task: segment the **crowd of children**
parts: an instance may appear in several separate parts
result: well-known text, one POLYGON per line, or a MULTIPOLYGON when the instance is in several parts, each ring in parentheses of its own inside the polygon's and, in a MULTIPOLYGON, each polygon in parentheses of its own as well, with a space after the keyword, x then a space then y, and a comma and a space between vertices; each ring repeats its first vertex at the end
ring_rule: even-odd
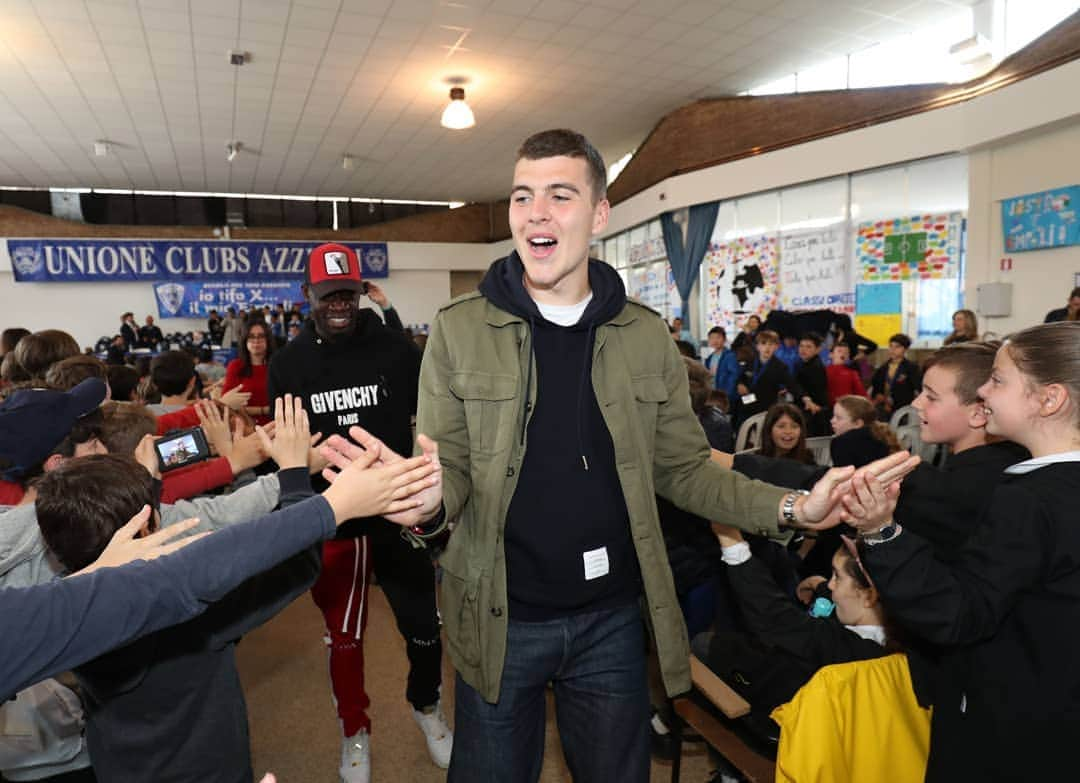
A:
MULTIPOLYGON (((890 338, 887 357, 864 388, 861 371, 851 364, 848 342, 834 341, 824 370, 831 413, 830 464, 862 467, 899 450, 901 444, 886 422, 900 407, 912 405, 923 444, 938 444, 947 451, 942 465, 920 464, 899 486, 861 479, 845 500, 845 524, 779 556, 731 526, 714 524, 723 566, 715 587, 722 595, 714 628, 694 641, 695 654, 750 699, 753 709, 744 727, 774 741, 778 730, 767 716, 824 665, 905 652, 918 703, 933 707, 929 758, 922 761, 927 780, 1032 780, 1067 768, 1068 740, 1077 727, 1074 688, 1076 635, 1062 630, 1080 609, 1080 538, 1067 520, 1080 475, 1073 468, 1080 460, 1080 328, 1071 323, 1051 323, 1014 334, 1004 342, 979 342, 973 313, 958 310, 950 339, 919 366, 906 356, 911 340, 901 333, 890 338), (790 567, 798 568, 802 581, 791 591, 790 567)), ((758 354, 744 362, 733 413, 768 410, 753 461, 720 457, 726 465, 797 488, 819 477, 803 445, 816 411, 811 394, 822 342, 817 335, 805 335, 793 376, 776 365, 777 336, 765 330, 751 336, 758 354), (811 463, 781 470, 762 459, 811 463)), ((722 331, 709 345, 720 357, 705 359, 715 378, 725 359, 722 331)))

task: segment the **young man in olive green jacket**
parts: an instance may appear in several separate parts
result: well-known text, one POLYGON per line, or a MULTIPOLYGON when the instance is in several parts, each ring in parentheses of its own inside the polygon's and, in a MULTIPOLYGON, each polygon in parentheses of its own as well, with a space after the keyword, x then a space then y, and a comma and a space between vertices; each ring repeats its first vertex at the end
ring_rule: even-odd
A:
MULTIPOLYGON (((838 488, 852 471, 835 469, 807 496, 746 479, 711 462, 709 445, 690 407, 685 366, 658 314, 627 299, 621 280, 611 266, 588 259, 589 241, 606 226, 605 170, 600 156, 584 137, 570 131, 547 131, 529 138, 519 151, 509 209, 515 252, 491 266, 478 292, 457 298, 437 313, 422 365, 417 427, 421 449, 441 459, 442 483, 425 494, 424 507, 390 518, 409 527, 417 542, 444 542, 441 610, 450 654, 458 673, 455 691, 455 743, 449 781, 536 781, 543 760, 546 684, 553 683, 559 730, 569 769, 575 781, 647 781, 649 772, 648 709, 642 607, 648 613, 666 689, 673 695, 690 689, 687 637, 659 525, 655 493, 696 514, 773 537, 785 537, 781 524, 826 527, 839 521, 838 488)), ((388 459, 398 458, 363 432, 351 432, 388 459)))

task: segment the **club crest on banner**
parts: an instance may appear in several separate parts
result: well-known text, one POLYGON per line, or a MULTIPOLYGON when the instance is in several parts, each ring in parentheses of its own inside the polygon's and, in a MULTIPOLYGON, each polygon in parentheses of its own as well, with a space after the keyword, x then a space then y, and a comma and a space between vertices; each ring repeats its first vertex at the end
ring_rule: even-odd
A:
POLYGON ((155 286, 155 291, 158 298, 161 309, 172 315, 176 315, 180 310, 183 304, 184 299, 185 289, 183 285, 175 283, 163 283, 155 286))
POLYGON ((17 246, 10 253, 13 265, 16 271, 23 277, 31 278, 35 277, 42 271, 44 263, 40 253, 34 246, 17 246))
POLYGON ((387 253, 382 247, 376 246, 362 250, 363 266, 371 273, 378 275, 386 269, 388 262, 387 253))

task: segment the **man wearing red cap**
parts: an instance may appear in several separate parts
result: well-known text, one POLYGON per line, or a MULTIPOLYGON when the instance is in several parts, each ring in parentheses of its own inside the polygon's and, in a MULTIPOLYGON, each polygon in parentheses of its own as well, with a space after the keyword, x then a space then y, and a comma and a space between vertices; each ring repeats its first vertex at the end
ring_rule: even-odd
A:
MULTIPOLYGON (((442 653, 433 566, 427 552, 402 539, 400 527, 378 517, 347 521, 335 539, 324 543, 322 572, 311 593, 326 619, 332 688, 344 734, 340 773, 344 783, 366 783, 370 776, 368 699, 364 687, 362 636, 366 620, 369 571, 372 566, 395 615, 400 632, 405 637, 410 666, 406 694, 425 737, 432 760, 441 767, 448 767, 453 740, 439 707, 442 653)), ((400 329, 387 328, 372 309, 359 307, 359 295, 367 293, 356 252, 346 245, 326 244, 313 248, 308 260, 304 289, 312 313, 299 334, 271 358, 268 379, 270 401, 289 392, 302 398, 314 432, 345 435, 356 424, 375 434, 398 453, 412 452, 410 419, 416 410, 420 356, 400 329)))

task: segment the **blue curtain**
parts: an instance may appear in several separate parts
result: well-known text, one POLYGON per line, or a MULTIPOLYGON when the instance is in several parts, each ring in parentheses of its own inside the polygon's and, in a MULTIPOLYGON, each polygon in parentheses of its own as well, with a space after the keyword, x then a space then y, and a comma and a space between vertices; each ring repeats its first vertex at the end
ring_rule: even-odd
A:
POLYGON ((685 247, 680 226, 674 221, 674 212, 666 212, 661 215, 661 222, 664 242, 674 279, 682 301, 682 310, 684 326, 689 328, 689 297, 705 254, 716 223, 720 201, 690 206, 685 247))

